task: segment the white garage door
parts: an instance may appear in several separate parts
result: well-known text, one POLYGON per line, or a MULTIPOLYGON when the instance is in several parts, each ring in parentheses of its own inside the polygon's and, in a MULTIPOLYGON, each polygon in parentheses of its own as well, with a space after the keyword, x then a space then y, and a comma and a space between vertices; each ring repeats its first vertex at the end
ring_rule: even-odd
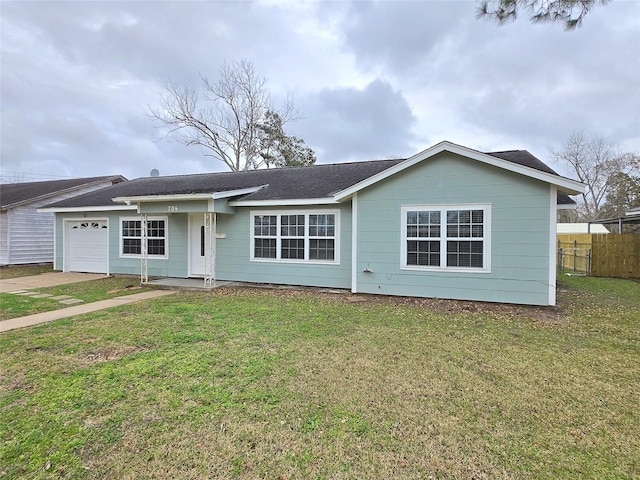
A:
POLYGON ((85 220, 68 222, 67 238, 68 242, 66 250, 67 257, 66 266, 66 271, 79 272, 102 273, 108 273, 108 224, 106 220, 85 220))

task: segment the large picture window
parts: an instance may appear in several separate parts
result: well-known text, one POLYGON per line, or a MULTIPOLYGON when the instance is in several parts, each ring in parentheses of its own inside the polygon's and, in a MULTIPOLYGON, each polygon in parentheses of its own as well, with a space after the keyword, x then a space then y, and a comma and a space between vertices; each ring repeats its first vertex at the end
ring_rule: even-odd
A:
MULTIPOLYGON (((121 248, 120 252, 121 256, 140 257, 142 249, 142 222, 140 218, 121 218, 121 248)), ((166 218, 162 218, 152 217, 147 219, 147 250, 148 256, 162 257, 166 257, 167 249, 167 243, 166 218)))
POLYGON ((490 271, 490 244, 489 239, 490 205, 445 205, 443 206, 415 206, 402 208, 403 230, 402 268, 450 270, 490 271))
POLYGON ((252 212, 252 247, 251 256, 252 260, 295 262, 338 263, 338 211, 329 211, 325 212, 252 212))

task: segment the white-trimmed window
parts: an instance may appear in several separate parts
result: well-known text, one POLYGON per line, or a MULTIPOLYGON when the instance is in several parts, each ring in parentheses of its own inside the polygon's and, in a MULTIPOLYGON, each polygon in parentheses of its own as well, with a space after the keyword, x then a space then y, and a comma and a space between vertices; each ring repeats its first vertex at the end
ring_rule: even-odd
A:
POLYGON ((319 263, 339 263, 339 210, 334 210, 304 212, 300 211, 272 212, 251 212, 251 259, 258 261, 306 262, 319 263))
POLYGON ((424 206, 402 206, 402 227, 403 231, 401 267, 411 269, 470 271, 486 272, 490 271, 490 205, 450 205, 424 206))
MULTIPOLYGON (((120 217, 120 256, 125 257, 140 257, 142 248, 142 220, 138 217, 120 217)), ((166 258, 168 250, 167 247, 167 217, 149 217, 147 220, 147 252, 148 256, 153 257, 166 258)))

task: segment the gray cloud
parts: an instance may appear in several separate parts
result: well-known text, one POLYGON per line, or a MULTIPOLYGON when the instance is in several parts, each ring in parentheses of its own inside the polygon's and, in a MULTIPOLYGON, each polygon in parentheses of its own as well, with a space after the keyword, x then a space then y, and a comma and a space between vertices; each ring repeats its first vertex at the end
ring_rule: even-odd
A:
POLYGON ((166 140, 156 142, 154 124, 145 116, 146 106, 155 104, 169 77, 180 84, 198 86, 200 73, 214 77, 220 61, 248 58, 265 77, 276 101, 292 91, 305 118, 289 129, 317 150, 320 163, 409 155, 445 138, 479 149, 526 148, 543 158, 548 144, 560 146, 572 131, 583 129, 635 150, 640 150, 640 13, 635 2, 613 2, 592 12, 581 29, 568 33, 554 25, 533 25, 523 18, 503 28, 475 18, 475 2, 339 2, 276 4, 268 2, 55 2, 3 2, 0 28, 2 117, 0 146, 3 170, 70 176, 122 173, 130 177, 146 175, 152 167, 166 174, 220 170, 223 166, 203 157, 200 151, 166 140))
POLYGON ((307 122, 302 133, 309 144, 318 148, 324 160, 331 162, 349 160, 361 160, 391 156, 403 156, 411 154, 412 129, 415 118, 405 98, 385 81, 375 80, 362 89, 348 88, 323 90, 303 100, 304 110, 309 117, 313 118, 313 122, 307 122))

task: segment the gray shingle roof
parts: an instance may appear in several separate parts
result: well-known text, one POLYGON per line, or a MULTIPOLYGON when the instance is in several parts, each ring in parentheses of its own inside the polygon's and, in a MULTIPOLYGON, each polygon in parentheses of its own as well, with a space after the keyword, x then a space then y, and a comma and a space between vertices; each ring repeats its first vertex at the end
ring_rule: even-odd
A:
MULTIPOLYGON (((111 198, 141 196, 223 192, 261 186, 266 186, 259 190, 241 197, 242 201, 281 200, 301 200, 331 197, 335 193, 352 186, 401 162, 406 159, 389 159, 362 162, 316 165, 305 167, 289 167, 277 169, 185 175, 157 177, 145 177, 136 179, 94 192, 72 198, 48 206, 64 208, 120 205, 113 202, 111 198)), ((499 158, 556 175, 556 173, 527 151, 494 152, 489 154, 499 158)))
POLYGON ((543 162, 526 150, 510 150, 512 151, 487 152, 489 155, 528 167, 547 173, 558 175, 557 173, 543 162))
POLYGON ((255 193, 243 196, 242 200, 277 200, 326 198, 338 191, 353 185, 402 161, 401 159, 375 161, 320 165, 240 172, 229 172, 159 177, 146 177, 133 180, 101 190, 58 202, 50 206, 59 208, 115 205, 111 199, 117 197, 152 195, 165 195, 199 193, 214 193, 267 185, 255 193))
POLYGON ((1 208, 9 208, 13 206, 38 199, 42 199, 91 184, 110 180, 115 181, 120 181, 127 180, 123 177, 118 175, 90 177, 59 180, 5 184, 0 185, 0 200, 1 208))

